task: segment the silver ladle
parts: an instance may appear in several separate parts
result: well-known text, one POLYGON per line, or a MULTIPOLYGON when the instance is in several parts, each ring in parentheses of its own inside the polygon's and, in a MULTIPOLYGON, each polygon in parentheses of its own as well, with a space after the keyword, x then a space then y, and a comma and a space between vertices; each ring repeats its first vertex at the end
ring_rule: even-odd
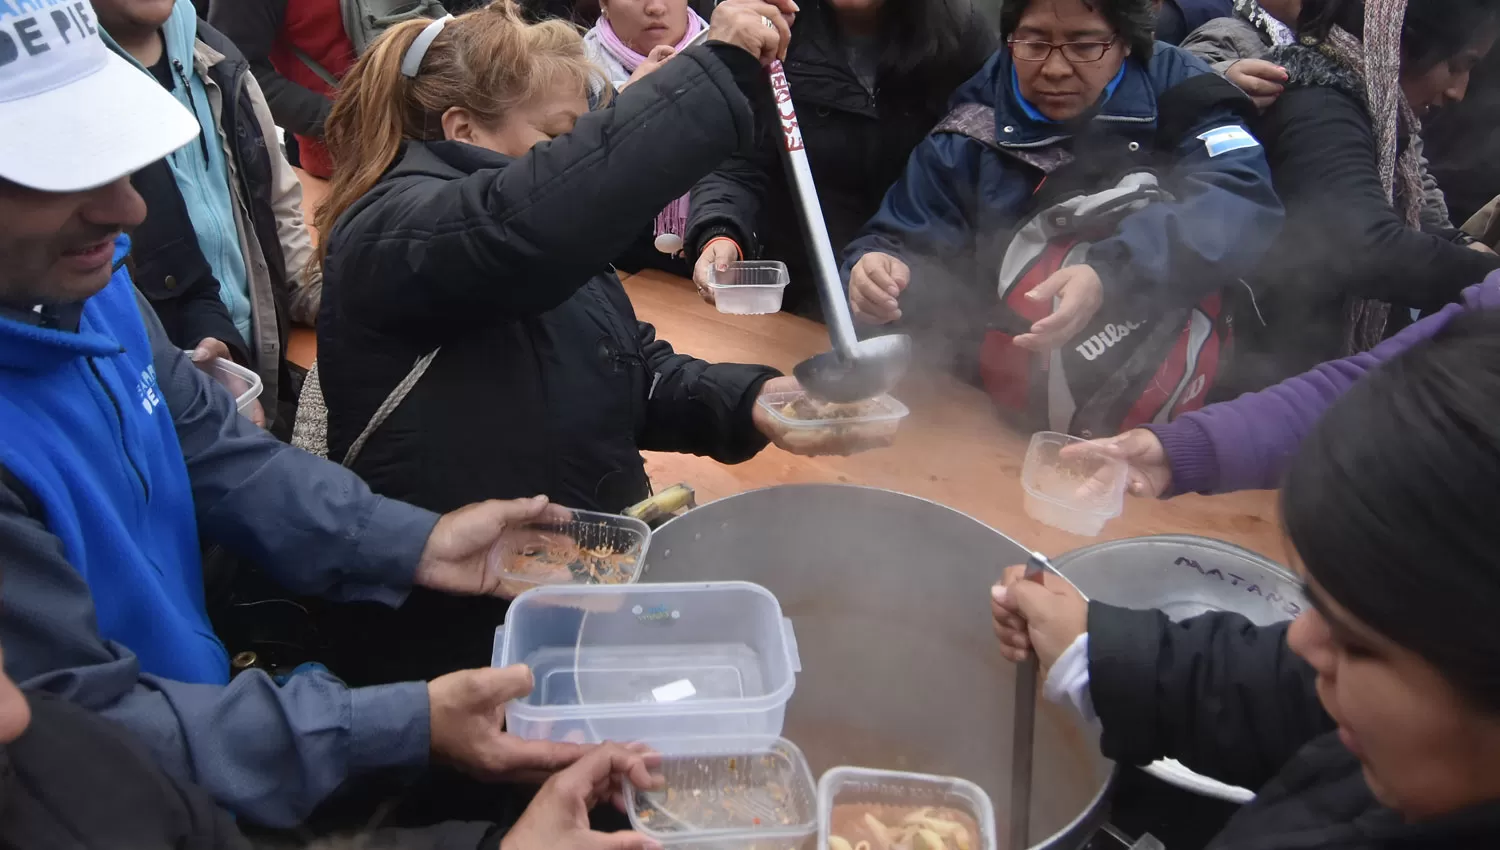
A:
POLYGON ((824 219, 781 60, 775 60, 769 65, 769 75, 783 133, 783 156, 800 217, 805 239, 813 254, 814 271, 832 350, 805 360, 794 368, 794 375, 811 396, 826 401, 848 403, 875 397, 891 391, 904 375, 911 361, 911 337, 899 333, 858 340, 824 219))

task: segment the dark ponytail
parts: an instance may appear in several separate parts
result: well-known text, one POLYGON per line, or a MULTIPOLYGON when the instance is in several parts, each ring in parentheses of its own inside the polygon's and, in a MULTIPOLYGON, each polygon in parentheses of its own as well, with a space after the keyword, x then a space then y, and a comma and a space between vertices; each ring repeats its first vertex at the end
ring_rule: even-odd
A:
POLYGON ((1367 626, 1426 659, 1459 691, 1479 706, 1500 713, 1500 512, 1500 309, 1459 316, 1431 340, 1415 347, 1360 381, 1330 409, 1304 442, 1280 496, 1285 527, 1308 573, 1332 598, 1367 626))

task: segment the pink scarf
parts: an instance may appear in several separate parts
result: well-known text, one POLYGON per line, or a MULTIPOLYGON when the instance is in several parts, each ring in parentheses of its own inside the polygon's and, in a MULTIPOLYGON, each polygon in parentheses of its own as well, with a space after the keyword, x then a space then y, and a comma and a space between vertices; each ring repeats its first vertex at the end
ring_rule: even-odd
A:
MULTIPOLYGON (((631 49, 618 36, 607 17, 601 17, 598 23, 601 45, 628 71, 633 72, 648 58, 631 49)), ((674 52, 681 51, 690 45, 707 27, 707 22, 692 9, 687 8, 688 24, 685 35, 674 47, 674 52)))
MULTIPOLYGON (((633 50, 620 39, 607 18, 601 18, 598 23, 601 45, 628 71, 633 73, 648 58, 633 50)), ((673 201, 656 216, 653 232, 653 237, 669 233, 680 237, 685 237, 687 220, 690 208, 690 193, 673 201)), ((687 29, 684 36, 674 47, 674 51, 681 51, 690 45, 707 27, 707 22, 689 7, 687 29)))

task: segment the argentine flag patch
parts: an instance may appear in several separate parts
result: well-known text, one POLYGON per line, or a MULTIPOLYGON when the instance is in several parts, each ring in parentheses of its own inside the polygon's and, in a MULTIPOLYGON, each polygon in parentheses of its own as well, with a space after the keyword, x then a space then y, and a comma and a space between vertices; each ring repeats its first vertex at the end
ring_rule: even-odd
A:
POLYGON ((1199 140, 1203 141, 1210 157, 1215 157, 1228 152, 1251 147, 1259 147, 1259 143, 1251 134, 1241 127, 1236 125, 1229 125, 1207 131, 1197 136, 1199 140))

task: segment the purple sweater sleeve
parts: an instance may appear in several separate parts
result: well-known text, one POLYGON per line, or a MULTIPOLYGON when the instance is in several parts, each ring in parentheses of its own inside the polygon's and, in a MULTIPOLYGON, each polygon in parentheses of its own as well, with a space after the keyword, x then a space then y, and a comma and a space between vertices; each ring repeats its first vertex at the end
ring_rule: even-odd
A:
POLYGON ((1146 426, 1162 441, 1173 476, 1168 496, 1191 492, 1211 494, 1242 490, 1276 488, 1301 441, 1325 410, 1368 371, 1433 335, 1458 314, 1466 310, 1500 308, 1500 271, 1464 291, 1462 303, 1449 304, 1437 313, 1420 320, 1370 351, 1324 364, 1267 389, 1183 415, 1167 425, 1146 426))

